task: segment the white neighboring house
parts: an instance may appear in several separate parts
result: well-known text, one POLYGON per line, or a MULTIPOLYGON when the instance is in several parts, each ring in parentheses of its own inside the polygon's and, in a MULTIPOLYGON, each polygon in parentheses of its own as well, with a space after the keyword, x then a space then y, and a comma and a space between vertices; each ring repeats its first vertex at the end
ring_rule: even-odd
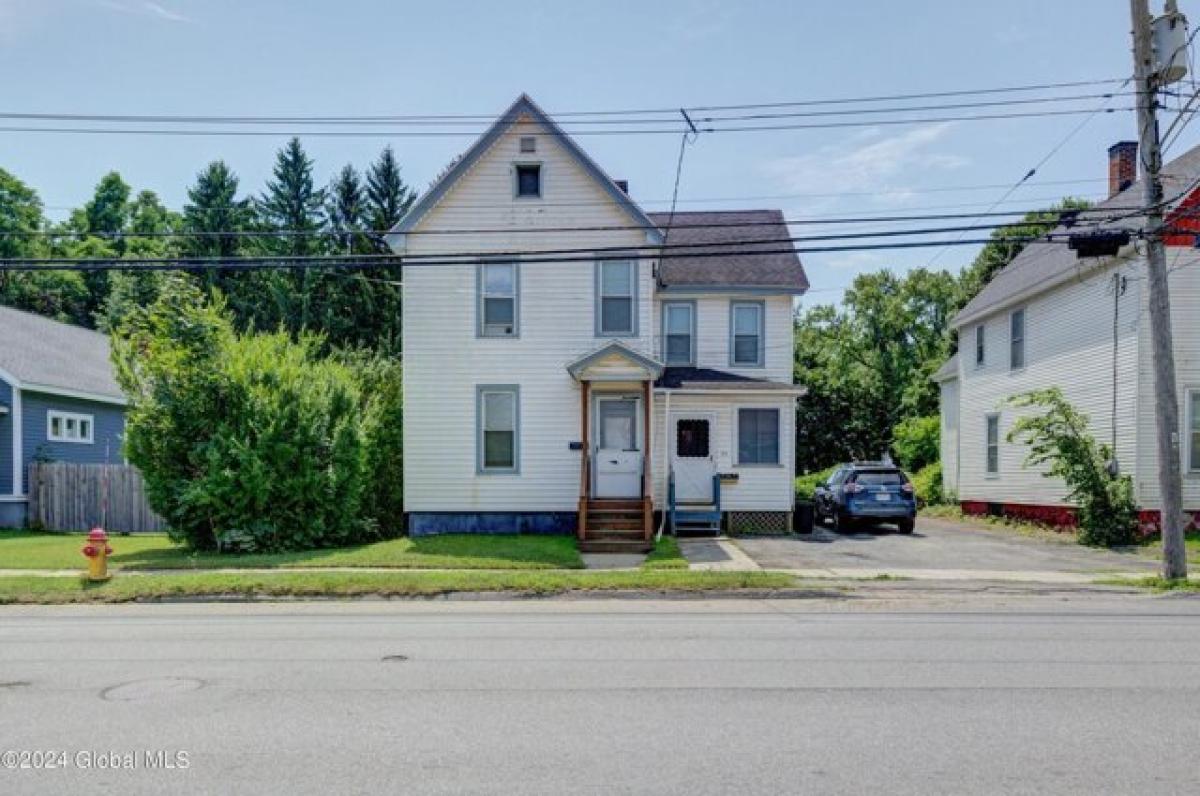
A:
POLYGON ((769 242, 790 237, 779 211, 677 213, 668 235, 666 214, 647 213, 527 96, 523 95, 437 181, 387 237, 395 252, 406 257, 403 273, 405 504, 408 532, 573 533, 592 548, 644 547, 673 480, 676 496, 699 514, 717 512, 738 522, 783 525, 789 521, 793 498, 795 398, 803 392, 792 384, 793 299, 809 285, 792 245, 769 242), (416 257, 442 255, 442 265, 421 265, 416 257), (444 254, 469 253, 446 266, 444 254))
MULTIPOLYGON (((967 511, 1028 517, 1066 525, 1075 521, 1064 484, 1024 465, 1028 447, 1005 440, 1020 412, 1005 403, 1011 396, 1057 385, 1068 400, 1089 417, 1091 430, 1099 440, 1114 445, 1120 470, 1133 477, 1144 524, 1156 524, 1160 508, 1153 396, 1153 381, 1144 248, 1135 244, 1124 247, 1114 258, 1080 259, 1063 244, 1035 243, 1023 250, 951 322, 959 337, 959 352, 933 376, 941 383, 943 484, 967 511)), ((1171 203, 1167 254, 1181 423, 1184 507, 1192 513, 1200 509, 1200 258, 1195 231, 1200 231, 1200 150, 1198 146, 1175 159, 1164 168, 1164 190, 1171 203)), ((1141 205, 1141 182, 1136 183, 1136 143, 1122 142, 1109 149, 1110 198, 1098 206, 1118 214, 1141 205)), ((1105 226, 1141 227, 1143 218, 1132 217, 1105 226)), ((1087 230, 1086 215, 1071 230, 1087 230)))

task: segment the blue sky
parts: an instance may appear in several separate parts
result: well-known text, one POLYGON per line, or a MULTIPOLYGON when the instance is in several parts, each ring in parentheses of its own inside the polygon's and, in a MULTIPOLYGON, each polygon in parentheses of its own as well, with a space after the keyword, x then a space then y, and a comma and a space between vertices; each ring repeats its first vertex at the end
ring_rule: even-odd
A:
MULTIPOLYGON (((1128 5, 1122 0, 1006 0, 1003 4, 934 0, 834 2, 673 2, 575 1, 469 2, 206 0, 0 0, 0 73, 5 75, 2 106, 11 111, 153 114, 379 114, 498 113, 523 90, 549 111, 769 102, 1122 77, 1130 71, 1128 5)), ((961 186, 1006 185, 1019 179, 1078 123, 1079 116, 836 130, 704 135, 689 151, 680 191, 681 209, 781 206, 791 217, 982 209, 1005 193, 1001 187, 966 190, 961 186)), ((211 159, 223 158, 238 172, 245 192, 258 193, 287 134, 265 138, 92 136, 0 132, 0 165, 37 187, 53 218, 86 200, 100 175, 115 168, 136 188, 153 188, 171 207, 179 207, 196 172, 211 159)), ((1065 194, 1097 196, 1105 191, 1106 148, 1135 132, 1131 113, 1096 116, 1006 206, 1037 207, 1065 194)), ((671 191, 678 140, 672 136, 583 137, 580 142, 612 176, 630 179, 632 194, 649 209, 663 209, 671 191)), ((923 251, 812 255, 804 257, 814 288, 810 301, 835 300, 859 271, 925 265, 934 254, 923 251)), ((469 138, 391 139, 411 183, 422 189, 469 138)), ((346 161, 364 167, 389 138, 304 140, 323 182, 346 161)), ((937 256, 937 266, 956 269, 971 258, 973 249, 956 249, 937 256)), ((1173 153, 1197 142, 1189 129, 1173 153)), ((1182 11, 1200 15, 1200 4, 1183 0, 1182 11)))

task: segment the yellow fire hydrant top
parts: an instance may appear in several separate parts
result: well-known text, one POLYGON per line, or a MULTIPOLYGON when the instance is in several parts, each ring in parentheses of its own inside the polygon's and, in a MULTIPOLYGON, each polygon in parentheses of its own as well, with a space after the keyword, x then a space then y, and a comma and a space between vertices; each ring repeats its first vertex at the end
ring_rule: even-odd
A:
POLYGON ((114 550, 107 544, 108 538, 106 532, 101 528, 92 528, 87 537, 88 541, 81 551, 88 559, 88 579, 92 581, 103 581, 109 578, 107 567, 107 558, 114 550))

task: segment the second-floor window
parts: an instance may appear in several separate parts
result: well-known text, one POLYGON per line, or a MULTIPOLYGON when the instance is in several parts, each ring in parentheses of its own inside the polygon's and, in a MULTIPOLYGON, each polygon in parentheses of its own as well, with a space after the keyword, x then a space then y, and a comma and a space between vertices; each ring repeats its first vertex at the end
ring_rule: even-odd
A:
POLYGON ((1010 314, 1010 369, 1015 370, 1023 368, 1025 364, 1025 309, 1018 309, 1010 314))
POLYGON ((664 361, 667 365, 686 366, 695 365, 694 304, 690 302, 668 302, 663 304, 664 361))
POLYGON ((985 363, 985 357, 986 353, 985 346, 985 328, 984 324, 980 324, 975 329, 975 363, 976 367, 982 367, 985 363))
POLYGON ((733 302, 731 307, 730 364, 734 366, 753 367, 764 365, 764 306, 762 302, 733 302))
POLYGON ((636 336, 636 303, 637 269, 634 261, 629 261, 601 261, 597 263, 597 284, 596 333, 600 336, 636 336))
POLYGON ((489 262, 479 265, 478 300, 479 335, 485 337, 511 337, 517 335, 519 306, 517 284, 517 267, 515 262, 489 262))

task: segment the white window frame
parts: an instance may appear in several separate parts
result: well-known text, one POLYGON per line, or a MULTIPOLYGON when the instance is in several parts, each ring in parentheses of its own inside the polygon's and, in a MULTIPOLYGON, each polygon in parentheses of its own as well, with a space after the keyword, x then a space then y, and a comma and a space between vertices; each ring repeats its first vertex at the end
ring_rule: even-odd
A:
POLYGON ((766 349, 766 303, 762 301, 749 301, 739 300, 730 302, 729 319, 729 367, 746 368, 758 368, 765 367, 766 349), (737 360, 736 348, 736 319, 737 311, 742 308, 754 308, 758 314, 757 345, 756 358, 753 362, 737 360))
POLYGON ((671 300, 662 302, 662 360, 667 366, 694 367, 697 361, 697 308, 695 300, 671 300), (674 362, 669 360, 669 315, 673 309, 685 308, 688 312, 689 326, 688 336, 689 342, 689 350, 687 359, 682 362, 674 362))
POLYGON ((514 475, 520 473, 520 387, 514 384, 489 384, 476 386, 476 475, 514 475), (513 465, 508 467, 486 466, 486 450, 485 436, 486 426, 485 397, 490 394, 506 394, 512 396, 513 454, 513 465))
POLYGON ((607 338, 622 337, 638 337, 639 313, 639 264, 636 258, 623 258, 597 259, 595 265, 595 281, 594 285, 595 295, 594 309, 595 321, 595 336, 607 338), (621 298, 630 300, 630 329, 608 330, 604 328, 603 302, 605 298, 621 298), (603 273, 605 268, 614 265, 625 265, 629 268, 630 278, 630 293, 626 295, 614 294, 610 296, 604 293, 603 273))
POLYGON ((980 323, 975 328, 975 347, 974 362, 976 368, 983 368, 986 363, 986 327, 984 323, 980 323))
POLYGON ((47 410, 46 436, 48 441, 59 443, 84 444, 94 444, 95 432, 95 419, 93 414, 69 412, 57 410, 47 410), (80 433, 84 423, 87 423, 87 435, 80 433), (54 429, 55 420, 59 422, 59 432, 55 434, 54 429), (68 433, 68 428, 73 426, 75 430, 74 436, 68 433))
POLYGON ((784 447, 782 443, 784 431, 783 411, 779 406, 763 405, 742 405, 734 408, 734 435, 733 442, 735 465, 739 467, 783 467, 784 447), (742 462, 741 455, 740 437, 741 431, 742 412, 747 410, 758 411, 771 411, 776 413, 777 420, 776 439, 776 460, 772 462, 742 462))
POLYGON ((520 268, 517 260, 498 259, 489 261, 482 261, 477 265, 476 338, 516 338, 520 336, 520 268), (508 333, 489 331, 485 309, 487 298, 507 298, 513 301, 513 314, 512 331, 508 333), (493 294, 487 291, 486 268, 497 266, 509 266, 512 271, 512 294, 498 293, 493 294))
POLYGON ((985 414, 984 454, 984 473, 986 478, 997 478, 1000 474, 1000 415, 996 413, 985 414), (993 421, 995 425, 995 469, 991 469, 991 452, 993 444, 990 438, 993 421))
POLYGON ((1027 362, 1027 315, 1025 307, 1015 309, 1009 313, 1009 347, 1010 371, 1019 371, 1025 369, 1027 362), (1015 322, 1018 315, 1020 319, 1021 334, 1017 338, 1013 332, 1015 322), (1019 344, 1020 351, 1020 364, 1016 364, 1013 354, 1019 344))
POLYGON ((1191 387, 1185 390, 1186 409, 1184 414, 1186 423, 1185 430, 1187 443, 1186 450, 1185 471, 1190 474, 1200 475, 1200 449, 1197 445, 1197 436, 1200 431, 1200 411, 1197 411, 1197 407, 1200 402, 1200 387, 1191 387))

